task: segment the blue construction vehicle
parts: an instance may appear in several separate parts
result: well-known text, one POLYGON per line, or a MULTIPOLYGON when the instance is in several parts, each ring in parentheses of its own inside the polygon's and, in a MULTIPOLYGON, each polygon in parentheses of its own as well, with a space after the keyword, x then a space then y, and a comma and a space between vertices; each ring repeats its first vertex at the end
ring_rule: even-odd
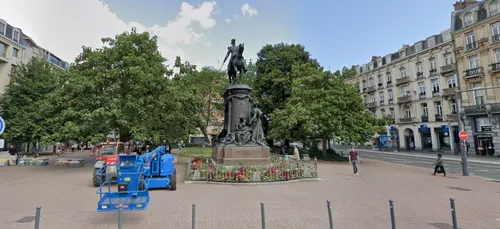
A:
MULTIPOLYGON (((137 155, 126 155, 124 154, 118 155, 118 160, 116 164, 117 172, 117 180, 105 179, 101 179, 99 188, 96 193, 100 195, 97 212, 109 212, 116 211, 120 208, 127 211, 146 210, 150 200, 149 189, 165 189, 176 190, 176 171, 174 165, 174 156, 171 154, 166 154, 165 146, 160 146, 154 150, 141 156, 137 155), (112 191, 111 183, 117 183, 117 191, 112 191)), ((97 177, 105 177, 106 176, 106 165, 95 173, 97 177)))

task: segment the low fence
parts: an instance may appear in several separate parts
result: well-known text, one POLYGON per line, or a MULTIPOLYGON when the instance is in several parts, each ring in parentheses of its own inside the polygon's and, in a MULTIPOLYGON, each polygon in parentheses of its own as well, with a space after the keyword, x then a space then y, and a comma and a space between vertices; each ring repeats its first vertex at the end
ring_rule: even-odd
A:
POLYGON ((217 164, 210 158, 192 157, 188 160, 185 181, 209 181, 218 182, 241 183, 249 183, 272 182, 295 180, 307 178, 318 178, 317 165, 317 159, 312 159, 298 160, 291 158, 273 154, 271 158, 271 164, 253 165, 249 165, 241 164, 232 166, 217 164))
MULTIPOLYGON (((458 225, 456 213, 455 200, 452 198, 450 198, 450 205, 451 215, 452 229, 458 229, 458 225)), ((391 224, 391 229, 396 229, 396 220, 394 202, 391 200, 389 200, 389 212, 391 224)), ((331 203, 328 199, 326 202, 327 212, 329 223, 329 228, 334 229, 333 215, 331 205, 331 203)), ((260 204, 261 218, 261 223, 262 229, 266 229, 266 222, 265 205, 262 201, 260 204)), ((36 209, 34 227, 36 229, 40 229, 41 208, 39 205, 36 209)), ((192 217, 191 224, 192 229, 196 229, 196 204, 192 204, 192 217)), ((123 221, 123 217, 122 216, 123 212, 120 207, 118 210, 118 218, 117 223, 118 229, 122 229, 123 221)))

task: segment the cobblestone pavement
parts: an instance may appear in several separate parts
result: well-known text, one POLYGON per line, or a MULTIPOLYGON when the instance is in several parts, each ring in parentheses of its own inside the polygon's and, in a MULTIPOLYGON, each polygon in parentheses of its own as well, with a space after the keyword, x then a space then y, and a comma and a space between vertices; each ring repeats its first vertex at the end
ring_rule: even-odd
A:
MULTIPOLYGON (((300 182, 276 185, 238 186, 191 184, 178 184, 178 191, 156 190, 151 192, 151 202, 148 210, 140 212, 124 212, 124 228, 128 229, 191 228, 191 203, 196 202, 197 229, 222 228, 240 229, 247 228, 260 228, 260 202, 264 201, 266 208, 266 223, 268 229, 295 228, 328 228, 328 216, 325 200, 332 200, 333 221, 336 229, 390 229, 389 198, 394 200, 397 227, 407 229, 442 229, 451 228, 451 218, 449 198, 454 197, 456 201, 459 229, 500 229, 500 183, 486 181, 477 177, 463 177, 459 174, 450 174, 448 178, 430 175, 429 169, 364 159, 360 165, 360 177, 352 176, 350 165, 324 162, 319 163, 319 175, 324 180, 317 182, 300 182)), ((70 157, 84 157, 87 161, 86 167, 74 168, 62 168, 51 165, 44 167, 0 167, 0 192, 2 196, 0 207, 0 228, 33 228, 33 222, 25 223, 16 223, 20 218, 33 216, 37 205, 42 205, 41 229, 98 229, 117 228, 117 213, 100 213, 96 211, 98 196, 91 184, 92 162, 90 156, 77 154, 70 157)), ((178 163, 178 171, 181 176, 185 171, 184 165, 178 163)))

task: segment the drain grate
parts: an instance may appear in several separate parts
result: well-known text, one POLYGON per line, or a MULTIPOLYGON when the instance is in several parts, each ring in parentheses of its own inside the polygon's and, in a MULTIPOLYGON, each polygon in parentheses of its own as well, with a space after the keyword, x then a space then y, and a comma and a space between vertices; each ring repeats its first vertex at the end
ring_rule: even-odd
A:
POLYGON ((473 190, 458 187, 447 187, 447 188, 455 190, 464 191, 471 191, 473 190))
POLYGON ((24 217, 23 217, 17 220, 16 223, 30 223, 34 221, 35 219, 35 217, 33 216, 26 216, 24 217))

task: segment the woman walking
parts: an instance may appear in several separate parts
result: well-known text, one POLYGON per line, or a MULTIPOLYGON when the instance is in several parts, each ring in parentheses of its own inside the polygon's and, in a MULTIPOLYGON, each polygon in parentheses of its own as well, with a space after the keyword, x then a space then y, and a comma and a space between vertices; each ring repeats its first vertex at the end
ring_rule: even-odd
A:
POLYGON ((446 176, 446 172, 445 172, 443 159, 441 154, 438 154, 438 157, 436 162, 434 163, 435 167, 433 175, 435 176, 437 172, 438 173, 443 173, 445 178, 446 176))

